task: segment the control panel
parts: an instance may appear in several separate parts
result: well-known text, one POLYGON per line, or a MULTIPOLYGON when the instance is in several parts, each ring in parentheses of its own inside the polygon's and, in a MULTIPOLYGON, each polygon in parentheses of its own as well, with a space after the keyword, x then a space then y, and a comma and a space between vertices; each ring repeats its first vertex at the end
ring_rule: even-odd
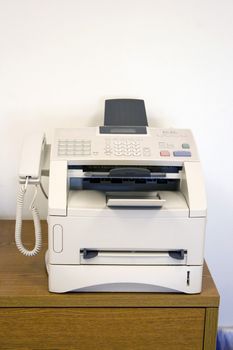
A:
POLYGON ((72 140, 66 139, 59 139, 58 142, 58 156, 90 156, 91 154, 91 140, 87 140, 71 139, 72 140))
POLYGON ((111 155, 118 156, 136 157, 140 157, 142 153, 140 141, 134 139, 130 139, 124 138, 126 139, 116 139, 110 140, 112 139, 106 139, 105 142, 105 146, 104 153, 109 156, 111 155))
POLYGON ((197 152, 194 140, 191 131, 183 129, 169 129, 147 128, 147 134, 139 135, 127 135, 123 134, 111 135, 99 133, 99 128, 88 127, 77 129, 58 129, 55 134, 52 153, 53 158, 73 160, 79 159, 89 162, 94 161, 112 161, 112 165, 116 161, 134 161, 146 161, 152 162, 159 161, 163 162, 174 163, 192 160, 198 160, 197 152))
POLYGON ((196 149, 192 135, 189 130, 171 129, 158 129, 156 135, 158 142, 159 154, 161 158, 175 158, 179 157, 184 158, 190 158, 196 153, 196 149))

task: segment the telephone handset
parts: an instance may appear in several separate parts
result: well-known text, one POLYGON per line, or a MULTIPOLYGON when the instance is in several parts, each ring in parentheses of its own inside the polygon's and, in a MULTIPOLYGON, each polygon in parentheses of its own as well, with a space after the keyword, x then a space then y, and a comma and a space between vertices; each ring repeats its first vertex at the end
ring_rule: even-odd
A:
POLYGON ((27 176, 29 183, 40 183, 41 170, 44 157, 45 146, 46 142, 45 135, 43 132, 36 132, 27 136, 24 142, 21 157, 19 172, 19 179, 20 183, 25 183, 27 176))
POLYGON ((33 256, 37 254, 40 250, 42 242, 41 235, 41 229, 39 213, 34 203, 37 195, 38 187, 40 183, 41 174, 45 153, 45 147, 46 143, 45 134, 41 132, 37 132, 28 136, 25 140, 23 146, 19 171, 19 181, 21 185, 19 189, 17 200, 16 218, 15 231, 15 241, 17 247, 21 253, 27 256, 33 256), (25 248, 22 242, 22 215, 25 195, 29 185, 33 185, 35 189, 34 195, 30 207, 33 219, 35 232, 35 245, 33 249, 29 250, 25 248))

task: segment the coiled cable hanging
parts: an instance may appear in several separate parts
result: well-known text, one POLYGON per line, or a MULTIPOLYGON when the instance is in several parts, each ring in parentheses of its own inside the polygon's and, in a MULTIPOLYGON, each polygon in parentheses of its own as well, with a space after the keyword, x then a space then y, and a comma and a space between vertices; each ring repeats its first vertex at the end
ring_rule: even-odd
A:
POLYGON ((28 182, 28 178, 27 176, 25 184, 21 186, 18 193, 17 202, 16 216, 15 233, 15 239, 16 245, 19 250, 23 255, 28 256, 34 256, 38 254, 41 248, 42 242, 41 227, 39 213, 34 203, 37 195, 37 185, 35 185, 35 190, 33 198, 31 203, 30 208, 32 215, 34 224, 35 236, 35 245, 33 249, 29 250, 23 245, 22 240, 22 223, 23 209, 24 199, 27 189, 28 182))

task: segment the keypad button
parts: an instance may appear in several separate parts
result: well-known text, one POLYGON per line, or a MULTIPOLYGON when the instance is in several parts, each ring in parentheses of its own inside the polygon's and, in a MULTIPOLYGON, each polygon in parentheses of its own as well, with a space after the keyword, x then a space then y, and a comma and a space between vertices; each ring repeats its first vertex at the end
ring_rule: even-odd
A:
POLYGON ((160 156, 165 157, 170 157, 170 152, 166 150, 162 150, 164 151, 160 151, 160 156))
POLYGON ((174 151, 173 153, 174 157, 191 157, 191 152, 189 151, 174 151))
POLYGON ((164 142, 159 142, 159 148, 162 149, 166 148, 166 143, 164 142))
POLYGON ((190 149, 190 145, 187 143, 183 143, 182 146, 183 149, 190 149))
POLYGON ((91 153, 91 141, 89 140, 77 140, 73 139, 69 140, 65 139, 67 140, 58 140, 58 155, 61 156, 66 156, 64 155, 71 156, 90 155, 91 153))
MULTIPOLYGON (((111 145, 113 145, 113 153, 115 156, 134 157, 135 157, 142 153, 137 153, 140 152, 141 152, 141 147, 139 142, 131 139, 126 139, 124 140, 116 140, 110 141, 112 142, 111 145)), ((105 150, 110 150, 107 147, 107 143, 105 143, 105 150)), ((108 145, 109 146, 110 143, 108 145)))

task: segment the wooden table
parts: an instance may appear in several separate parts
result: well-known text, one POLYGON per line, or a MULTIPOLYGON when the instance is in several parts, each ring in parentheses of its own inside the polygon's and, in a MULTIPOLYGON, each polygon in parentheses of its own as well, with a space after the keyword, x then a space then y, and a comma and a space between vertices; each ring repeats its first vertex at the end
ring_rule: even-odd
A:
MULTIPOLYGON (((14 221, 0 221, 0 349, 34 349, 41 350, 45 349, 62 350, 74 349, 113 350, 123 349, 142 350, 158 349, 195 350, 199 349, 214 350, 216 334, 219 296, 211 276, 206 265, 204 271, 202 294, 191 295, 168 293, 80 293, 55 294, 49 293, 47 287, 47 276, 44 261, 44 254, 47 244, 47 224, 43 222, 44 239, 43 252, 36 257, 29 258, 22 255, 17 251, 14 241, 14 221)), ((24 232, 23 236, 24 242, 32 243, 33 231, 32 221, 25 221, 23 228, 24 232)))

